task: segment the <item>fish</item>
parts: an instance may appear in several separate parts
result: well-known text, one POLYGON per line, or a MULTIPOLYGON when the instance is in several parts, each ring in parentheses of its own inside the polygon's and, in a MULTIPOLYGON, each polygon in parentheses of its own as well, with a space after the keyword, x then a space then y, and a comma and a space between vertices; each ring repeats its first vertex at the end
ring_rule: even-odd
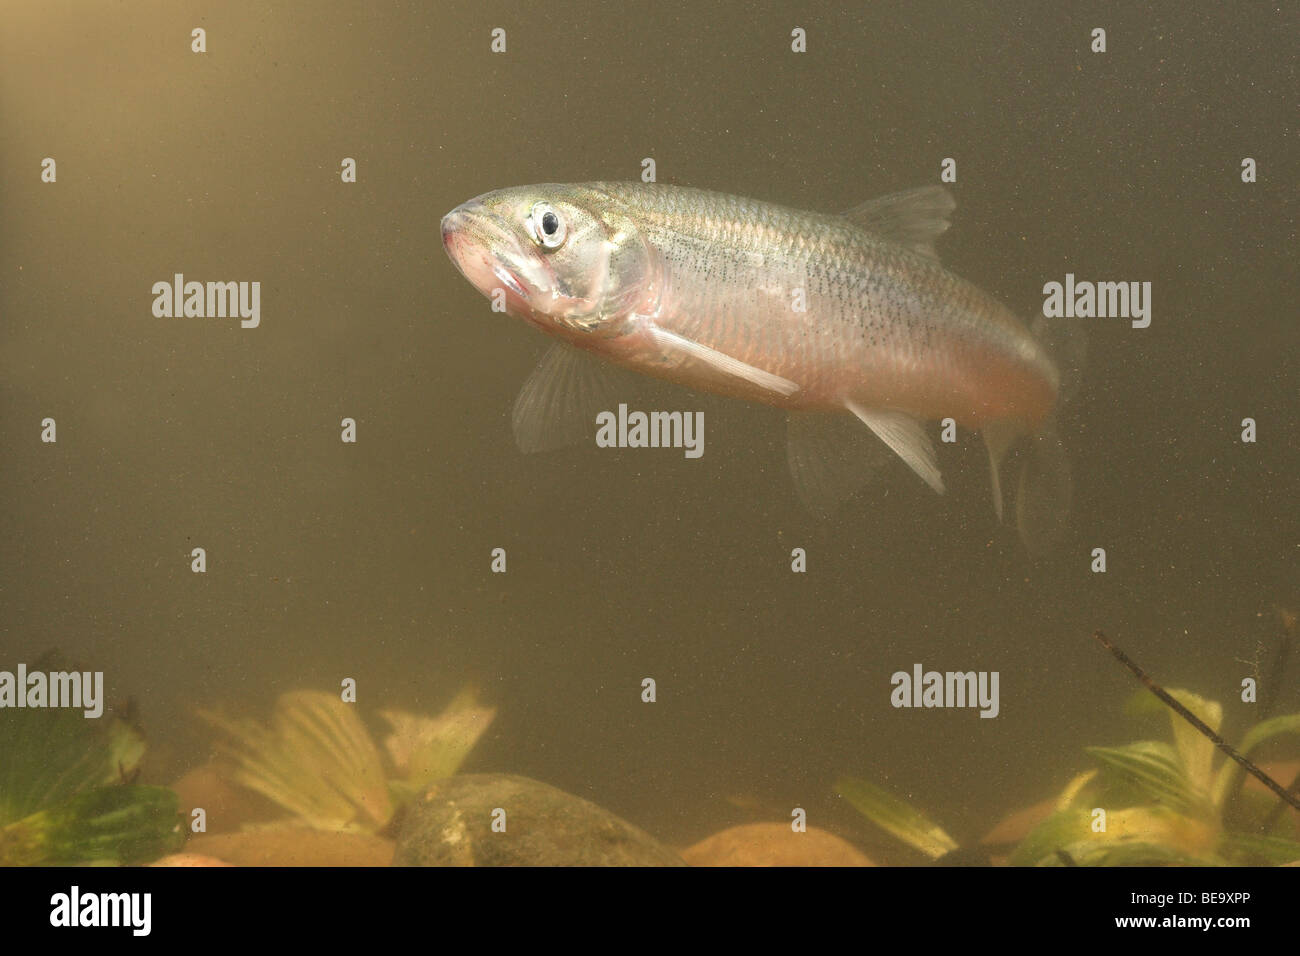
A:
POLYGON ((638 181, 516 186, 485 193, 454 208, 441 221, 441 238, 451 262, 472 286, 556 341, 524 385, 511 415, 516 442, 523 451, 540 451, 590 436, 592 414, 608 405, 609 368, 627 369, 694 389, 784 409, 788 413, 787 458, 799 497, 813 512, 829 516, 894 454, 940 495, 946 490, 928 424, 948 420, 981 433, 987 446, 995 514, 1003 520, 1001 468, 1011 446, 1027 441, 1016 499, 1017 528, 1030 551, 1043 551, 1061 537, 1072 488, 1068 462, 1057 432, 1058 409, 1077 378, 1082 350, 1071 330, 1028 327, 995 298, 951 272, 939 260, 934 241, 948 229, 955 202, 948 188, 934 184, 884 196, 836 213, 814 212, 692 187, 638 181))

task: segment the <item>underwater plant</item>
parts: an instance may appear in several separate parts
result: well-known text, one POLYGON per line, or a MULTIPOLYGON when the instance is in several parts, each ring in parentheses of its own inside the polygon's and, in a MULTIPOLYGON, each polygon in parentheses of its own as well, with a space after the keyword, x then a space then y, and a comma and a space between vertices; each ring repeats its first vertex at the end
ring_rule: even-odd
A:
MULTIPOLYGON (((1241 790, 1245 771, 1236 759, 1216 759, 1216 743, 1187 722, 1180 713, 1170 710, 1172 742, 1144 740, 1121 746, 1084 748, 1101 766, 1075 776, 1059 795, 1049 816, 1030 831, 1006 859, 1010 865, 1276 865, 1300 860, 1300 843, 1291 837, 1292 821, 1276 811, 1280 801, 1268 794, 1241 790)), ((958 843, 917 809, 866 781, 846 776, 835 783, 836 792, 879 827, 936 861, 959 850, 958 843)), ((1300 734, 1300 713, 1263 719, 1248 730, 1235 750, 1243 758, 1268 739, 1284 734, 1300 734)), ((1222 718, 1222 706, 1183 689, 1166 692, 1217 735, 1222 718)), ((1129 713, 1146 714, 1161 710, 1161 703, 1142 691, 1130 702, 1129 713)))
POLYGON ((495 717, 495 709, 478 706, 473 689, 465 689, 436 718, 389 709, 379 714, 394 730, 384 741, 387 763, 353 706, 333 694, 314 691, 289 691, 276 699, 269 727, 249 718, 231 719, 213 711, 199 710, 200 715, 229 738, 218 743, 218 752, 232 766, 231 777, 236 782, 267 797, 292 815, 296 823, 320 830, 379 833, 391 823, 396 813, 434 780, 454 774, 495 717))
MULTIPOLYGON (((1240 764, 1227 758, 1216 759, 1216 744, 1185 722, 1180 715, 1170 712, 1173 742, 1144 740, 1117 747, 1089 747, 1084 749, 1102 765, 1075 778, 1057 800, 1055 812, 1032 831, 1008 858, 1012 865, 1060 864, 1064 855, 1080 865, 1172 864, 1195 865, 1277 865, 1300 859, 1300 843, 1290 837, 1292 820, 1272 812, 1278 801, 1269 795, 1240 790, 1245 774, 1240 764), (1097 807, 1120 807, 1106 813, 1104 830, 1094 831, 1097 807)), ((1300 714, 1288 714, 1260 721, 1248 730, 1235 750, 1244 757, 1266 740, 1285 733, 1300 734, 1300 714)), ((1222 718, 1222 705, 1185 690, 1171 690, 1170 694, 1217 734, 1222 718)), ((1159 710, 1159 703, 1143 692, 1131 701, 1129 712, 1148 713, 1159 710)))
MULTIPOLYGON (((176 794, 168 788, 133 784, 146 751, 144 736, 130 718, 114 714, 88 720, 78 708, 25 707, 0 709, 0 866, 107 864, 145 863, 174 851, 184 843, 176 794)), ((57 655, 45 655, 34 668, 44 671, 72 671, 57 655)))

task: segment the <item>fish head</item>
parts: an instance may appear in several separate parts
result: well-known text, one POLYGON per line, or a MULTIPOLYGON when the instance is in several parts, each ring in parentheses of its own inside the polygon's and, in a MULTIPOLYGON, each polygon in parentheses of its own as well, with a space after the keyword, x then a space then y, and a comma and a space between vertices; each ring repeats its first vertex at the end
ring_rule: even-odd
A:
POLYGON ((636 315, 653 314, 659 291, 657 256, 635 225, 608 193, 594 187, 549 184, 505 189, 487 193, 457 207, 442 219, 441 230, 445 250, 460 272, 488 298, 503 292, 507 310, 549 333, 573 339, 627 334, 636 315))

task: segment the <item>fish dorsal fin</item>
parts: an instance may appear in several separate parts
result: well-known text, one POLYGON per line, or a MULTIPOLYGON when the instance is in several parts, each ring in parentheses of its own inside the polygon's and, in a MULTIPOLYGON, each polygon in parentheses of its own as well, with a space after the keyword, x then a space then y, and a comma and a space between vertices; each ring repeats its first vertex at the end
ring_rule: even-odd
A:
POLYGON ((906 413, 894 410, 869 409, 850 399, 844 403, 848 409, 909 465, 915 473, 941 495, 945 490, 938 465, 936 452, 933 443, 918 420, 906 413))
POLYGON ((949 190, 944 186, 930 185, 895 193, 867 201, 844 212, 846 218, 864 230, 880 237, 900 244, 934 259, 939 258, 934 246, 935 239, 950 227, 949 216, 957 205, 949 190))

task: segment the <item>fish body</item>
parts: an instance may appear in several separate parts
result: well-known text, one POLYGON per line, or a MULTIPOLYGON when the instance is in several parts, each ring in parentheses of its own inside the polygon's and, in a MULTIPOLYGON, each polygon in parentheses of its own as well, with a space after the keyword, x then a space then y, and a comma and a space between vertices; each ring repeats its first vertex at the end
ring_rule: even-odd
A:
MULTIPOLYGON (((454 264, 482 293, 504 295, 507 309, 564 343, 614 364, 698 389, 802 412, 851 414, 863 422, 936 490, 943 490, 932 445, 921 423, 947 418, 984 432, 989 445, 997 511, 1002 514, 998 464, 1013 439, 1049 433, 1062 381, 1055 363, 1031 331, 995 299, 942 267, 932 241, 947 228, 954 202, 943 187, 926 187, 877 199, 841 214, 817 213, 700 189, 640 182, 516 187, 486 194, 455 209, 442 222, 443 241, 454 264)), ((551 410, 573 404, 555 393, 564 383, 547 381, 544 405, 551 410)), ((551 369, 548 378, 573 375, 551 369)))

